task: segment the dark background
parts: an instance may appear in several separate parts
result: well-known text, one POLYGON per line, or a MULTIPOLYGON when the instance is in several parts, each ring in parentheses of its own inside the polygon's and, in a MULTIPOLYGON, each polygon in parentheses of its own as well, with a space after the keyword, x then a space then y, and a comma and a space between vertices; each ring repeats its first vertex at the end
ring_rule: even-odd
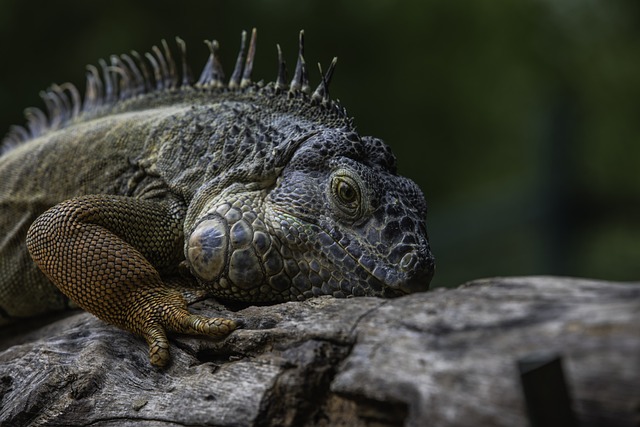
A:
MULTIPOLYGON (((640 4, 637 0, 434 0, 408 1, 374 0, 166 1, 41 1, 3 0, 0 4, 0 134, 12 124, 23 124, 22 111, 26 106, 43 106, 37 92, 53 83, 73 82, 84 89, 84 65, 133 49, 145 51, 165 37, 172 42, 177 34, 188 42, 191 66, 198 72, 208 55, 203 38, 218 38, 227 74, 233 66, 241 29, 259 28, 256 79, 273 80, 276 74, 276 43, 281 43, 291 70, 296 56, 297 32, 306 29, 308 63, 327 65, 334 55, 340 57, 331 92, 353 115, 361 133, 382 137, 397 154, 401 173, 414 179, 423 189, 430 207, 428 226, 439 269, 433 282, 437 286, 453 286, 477 277, 502 275, 555 274, 621 280, 639 280, 640 268, 640 4)), ((315 66, 311 68, 312 81, 319 82, 315 66)))

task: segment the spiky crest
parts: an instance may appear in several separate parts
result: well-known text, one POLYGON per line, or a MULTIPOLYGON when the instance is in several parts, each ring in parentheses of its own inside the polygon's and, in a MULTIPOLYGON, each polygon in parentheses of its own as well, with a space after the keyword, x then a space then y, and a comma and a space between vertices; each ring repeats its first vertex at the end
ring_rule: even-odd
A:
POLYGON ((182 39, 175 37, 180 55, 180 72, 166 40, 161 41, 162 49, 154 45, 144 56, 135 51, 128 54, 110 56, 108 64, 103 58, 98 61, 99 69, 91 64, 87 66, 85 93, 83 97, 73 83, 55 84, 40 94, 45 105, 46 113, 37 108, 29 107, 23 112, 27 121, 25 126, 12 126, 0 144, 0 156, 16 146, 51 131, 59 129, 76 120, 81 121, 85 115, 91 117, 108 114, 120 102, 141 96, 179 89, 188 88, 210 92, 215 96, 216 91, 241 91, 253 88, 268 95, 289 98, 300 98, 306 101, 311 108, 319 108, 351 122, 344 108, 329 98, 329 86, 337 60, 335 57, 324 75, 320 66, 321 82, 311 95, 304 53, 304 31, 300 31, 296 68, 291 82, 287 84, 287 72, 281 49, 277 44, 278 60, 278 72, 276 81, 267 85, 252 83, 251 76, 255 57, 257 33, 255 27, 252 31, 247 52, 246 47, 247 32, 242 31, 241 44, 234 69, 227 83, 218 55, 219 45, 217 41, 204 40, 211 53, 196 83, 193 79, 187 63, 186 44, 182 39))
POLYGON ((302 30, 299 34, 299 48, 297 62, 296 67, 293 78, 290 85, 290 92, 294 93, 298 92, 309 93, 309 85, 306 64, 304 57, 304 31, 302 30))

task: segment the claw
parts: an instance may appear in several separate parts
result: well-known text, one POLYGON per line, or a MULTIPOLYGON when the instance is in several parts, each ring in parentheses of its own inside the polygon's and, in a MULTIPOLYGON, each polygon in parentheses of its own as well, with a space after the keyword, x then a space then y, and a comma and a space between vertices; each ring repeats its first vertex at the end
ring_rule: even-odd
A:
POLYGON ((227 336, 240 325, 232 319, 207 317, 190 313, 186 308, 186 302, 177 290, 170 290, 168 294, 157 293, 155 298, 147 304, 142 304, 141 307, 153 307, 152 312, 144 316, 143 312, 136 316, 143 325, 142 328, 132 328, 144 337, 149 346, 149 357, 151 365, 162 368, 166 366, 170 360, 169 343, 167 337, 167 332, 195 335, 204 335, 219 338, 227 336), (141 319, 146 316, 146 321, 141 319))

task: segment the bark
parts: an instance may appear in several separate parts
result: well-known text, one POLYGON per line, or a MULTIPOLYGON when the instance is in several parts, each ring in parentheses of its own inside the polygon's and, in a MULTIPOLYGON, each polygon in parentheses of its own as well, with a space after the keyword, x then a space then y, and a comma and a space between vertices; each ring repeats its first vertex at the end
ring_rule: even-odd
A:
MULTIPOLYGON (((246 326, 222 341, 183 336, 172 337, 172 364, 165 370, 154 369, 148 363, 146 345, 140 339, 80 312, 30 331, 4 330, 0 342, 0 425, 7 426, 401 426, 524 426, 530 424, 517 361, 546 354, 560 355, 574 417, 581 426, 637 426, 640 422, 640 284, 625 284, 551 277, 481 279, 452 290, 440 290, 388 300, 373 298, 336 299, 325 297, 264 307, 253 306, 233 311, 208 300, 192 306, 194 312, 242 319, 246 326)), ((550 396, 561 388, 553 377, 541 386, 550 396)), ((535 420, 545 409, 530 414, 535 420)))

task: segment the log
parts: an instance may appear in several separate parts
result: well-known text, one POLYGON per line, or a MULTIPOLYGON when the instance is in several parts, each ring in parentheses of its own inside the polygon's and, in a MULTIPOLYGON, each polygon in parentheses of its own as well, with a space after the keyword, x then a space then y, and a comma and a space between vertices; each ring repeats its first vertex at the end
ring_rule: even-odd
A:
POLYGON ((222 341, 181 335, 172 338, 172 364, 162 371, 149 365, 145 342, 82 311, 29 331, 5 330, 0 339, 0 426, 470 426, 526 426, 562 412, 580 426, 637 426, 640 420, 640 283, 619 283, 552 277, 521 277, 478 280, 450 290, 439 290, 388 300, 369 298, 336 299, 324 297, 269 306, 225 307, 211 300, 195 303, 191 311, 243 320, 245 326, 222 341))

